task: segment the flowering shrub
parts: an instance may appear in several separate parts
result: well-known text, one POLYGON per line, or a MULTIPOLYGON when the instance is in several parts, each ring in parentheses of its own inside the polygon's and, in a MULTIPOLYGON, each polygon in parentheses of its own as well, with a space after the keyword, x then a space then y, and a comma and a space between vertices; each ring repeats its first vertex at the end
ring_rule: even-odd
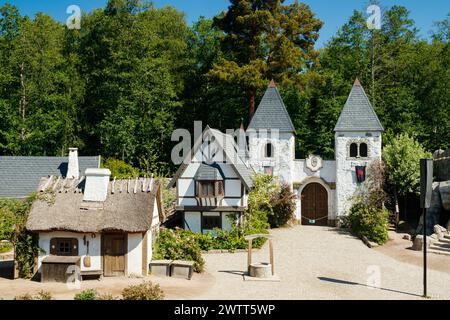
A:
POLYGON ((201 254, 201 248, 197 236, 190 231, 177 228, 176 230, 168 229, 162 229, 159 234, 155 244, 154 260, 164 259, 171 260, 179 260, 194 261, 194 271, 199 273, 203 271, 205 262, 201 254))

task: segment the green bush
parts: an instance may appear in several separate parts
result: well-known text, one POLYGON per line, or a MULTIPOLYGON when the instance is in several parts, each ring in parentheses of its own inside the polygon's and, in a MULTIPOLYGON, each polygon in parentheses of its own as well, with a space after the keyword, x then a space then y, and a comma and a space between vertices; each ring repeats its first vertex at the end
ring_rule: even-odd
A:
POLYGON ((164 293, 158 284, 153 284, 150 282, 145 282, 138 285, 133 285, 126 288, 122 291, 123 300, 164 300, 164 293))
POLYGON ((384 208, 379 208, 363 203, 356 203, 350 210, 347 220, 351 229, 361 236, 365 236, 370 240, 375 242, 381 245, 387 242, 388 238, 388 211, 384 208))
POLYGON ((113 295, 109 293, 104 293, 106 294, 98 294, 96 298, 96 300, 117 300, 118 298, 113 296, 113 295))
POLYGON ((290 189, 289 185, 283 184, 280 188, 273 193, 271 201, 272 209, 273 207, 272 214, 268 214, 268 219, 269 223, 272 228, 277 228, 285 226, 294 220, 294 216, 296 207, 296 203, 295 202, 296 196, 290 189))
POLYGON ((115 159, 116 158, 107 158, 102 162, 102 167, 105 168, 109 169, 111 172, 111 176, 112 178, 116 177, 118 179, 122 179, 135 178, 139 177, 139 170, 128 164, 123 161, 115 159))
POLYGON ((98 292, 94 289, 88 289, 79 293, 74 296, 74 300, 97 300, 98 294, 98 292))
POLYGON ((53 298, 50 292, 40 290, 35 296, 34 296, 28 293, 23 295, 21 295, 14 297, 14 300, 52 300, 53 298))
POLYGON ((157 260, 163 259, 172 260, 177 260, 194 261, 194 272, 203 272, 205 262, 201 254, 201 250, 198 239, 198 236, 190 231, 177 228, 176 230, 168 229, 162 229, 158 236, 155 244, 154 259, 157 260))

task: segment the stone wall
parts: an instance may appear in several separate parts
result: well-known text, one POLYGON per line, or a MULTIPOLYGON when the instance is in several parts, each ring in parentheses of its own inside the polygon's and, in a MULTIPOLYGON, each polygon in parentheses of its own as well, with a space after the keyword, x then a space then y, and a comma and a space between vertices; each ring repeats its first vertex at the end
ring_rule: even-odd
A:
POLYGON ((450 149, 446 150, 448 151, 439 150, 435 152, 433 156, 434 160, 434 171, 436 177, 436 181, 446 181, 450 180, 450 149))

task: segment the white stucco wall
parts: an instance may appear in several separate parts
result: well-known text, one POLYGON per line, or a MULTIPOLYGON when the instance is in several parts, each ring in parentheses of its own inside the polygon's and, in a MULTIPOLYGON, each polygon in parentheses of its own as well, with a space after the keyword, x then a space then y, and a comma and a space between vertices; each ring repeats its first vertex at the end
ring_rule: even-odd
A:
POLYGON ((317 171, 314 172, 307 168, 306 164, 306 160, 302 159, 303 160, 295 160, 294 163, 293 178, 293 182, 301 184, 309 177, 315 177, 320 178, 329 183, 333 183, 336 182, 336 160, 323 160, 323 167, 317 171))
POLYGON ((351 206, 353 196, 358 186, 356 178, 355 169, 356 166, 366 166, 370 164, 370 162, 376 159, 381 159, 381 155, 382 151, 381 147, 382 143, 381 132, 337 132, 335 136, 336 172, 336 208, 337 216, 341 216, 346 215, 351 206), (348 149, 350 144, 354 142, 363 142, 368 144, 368 158, 350 158, 348 149))
POLYGON ((252 131, 249 135, 249 163, 257 173, 264 173, 264 167, 269 166, 273 167, 273 175, 278 178, 283 182, 288 183, 292 188, 294 167, 295 149, 295 136, 291 133, 279 133, 278 137, 269 135, 269 133, 263 132, 254 133, 252 131), (274 158, 265 158, 265 148, 268 143, 272 143, 274 150, 274 158))
MULTIPOLYGON (((201 213, 199 212, 185 212, 185 229, 189 229, 188 226, 189 226, 191 231, 198 233, 202 232, 201 227, 201 213)), ((207 213, 209 212, 204 212, 204 215, 217 215, 221 214, 222 228, 224 230, 230 230, 231 228, 231 224, 228 218, 228 215, 233 214, 229 212, 213 212, 207 213)))
POLYGON ((185 215, 185 222, 184 220, 185 229, 188 229, 196 233, 200 233, 201 231, 201 213, 199 212, 185 212, 184 217, 185 215))
POLYGON ((85 271, 102 270, 101 253, 101 235, 96 233, 94 239, 91 233, 76 233, 57 231, 59 232, 43 232, 39 233, 39 247, 45 251, 45 253, 41 253, 38 258, 38 267, 40 271, 42 260, 50 254, 50 240, 53 238, 74 238, 78 239, 78 253, 81 257, 81 261, 80 265, 81 271, 85 271), (83 237, 86 236, 86 241, 89 241, 89 255, 91 258, 91 267, 88 268, 83 265, 83 260, 87 253, 87 245, 84 244, 83 237))
POLYGON ((142 250, 143 236, 140 232, 135 234, 128 234, 128 241, 127 248, 128 246, 127 262, 127 275, 142 275, 142 256, 143 248, 142 250))

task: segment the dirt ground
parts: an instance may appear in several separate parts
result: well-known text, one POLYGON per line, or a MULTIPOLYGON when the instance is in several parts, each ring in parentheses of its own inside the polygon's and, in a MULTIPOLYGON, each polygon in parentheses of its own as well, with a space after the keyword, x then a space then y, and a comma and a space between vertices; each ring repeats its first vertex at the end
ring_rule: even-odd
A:
MULTIPOLYGON (((104 278, 100 281, 96 280, 83 281, 80 289, 69 289, 66 284, 52 283, 41 283, 24 279, 12 280, 7 278, 12 266, 11 262, 0 262, 0 299, 12 299, 16 296, 28 293, 34 294, 41 290, 50 291, 55 299, 73 299, 75 294, 85 289, 96 289, 101 293, 109 293, 118 297, 124 288, 133 284, 138 284, 145 280, 160 284, 166 295, 166 299, 177 300, 216 299, 266 299, 270 300, 289 299, 421 299, 422 281, 422 253, 409 250, 412 242, 402 239, 402 234, 391 233, 389 242, 384 246, 373 249, 367 248, 361 241, 342 229, 323 227, 308 227, 296 226, 291 228, 272 230, 274 239, 275 269, 280 282, 254 282, 244 281, 247 256, 245 252, 238 253, 205 254, 206 270, 203 274, 195 274, 192 280, 165 278, 151 276, 144 278, 104 278), (374 267, 380 270, 380 286, 373 288, 369 281, 374 267)), ((450 299, 450 257, 430 254, 428 260, 429 272, 429 292, 433 299, 450 299)), ((268 261, 268 245, 254 253, 254 261, 268 261)))
MULTIPOLYGON (((384 254, 398 261, 422 267, 423 263, 423 252, 419 251, 415 251, 411 249, 412 241, 408 241, 401 238, 407 233, 397 233, 390 231, 389 236, 390 240, 385 245, 372 249, 384 254)), ((427 256, 427 263, 428 269, 444 272, 450 274, 450 256, 441 255, 430 253, 427 256)))

